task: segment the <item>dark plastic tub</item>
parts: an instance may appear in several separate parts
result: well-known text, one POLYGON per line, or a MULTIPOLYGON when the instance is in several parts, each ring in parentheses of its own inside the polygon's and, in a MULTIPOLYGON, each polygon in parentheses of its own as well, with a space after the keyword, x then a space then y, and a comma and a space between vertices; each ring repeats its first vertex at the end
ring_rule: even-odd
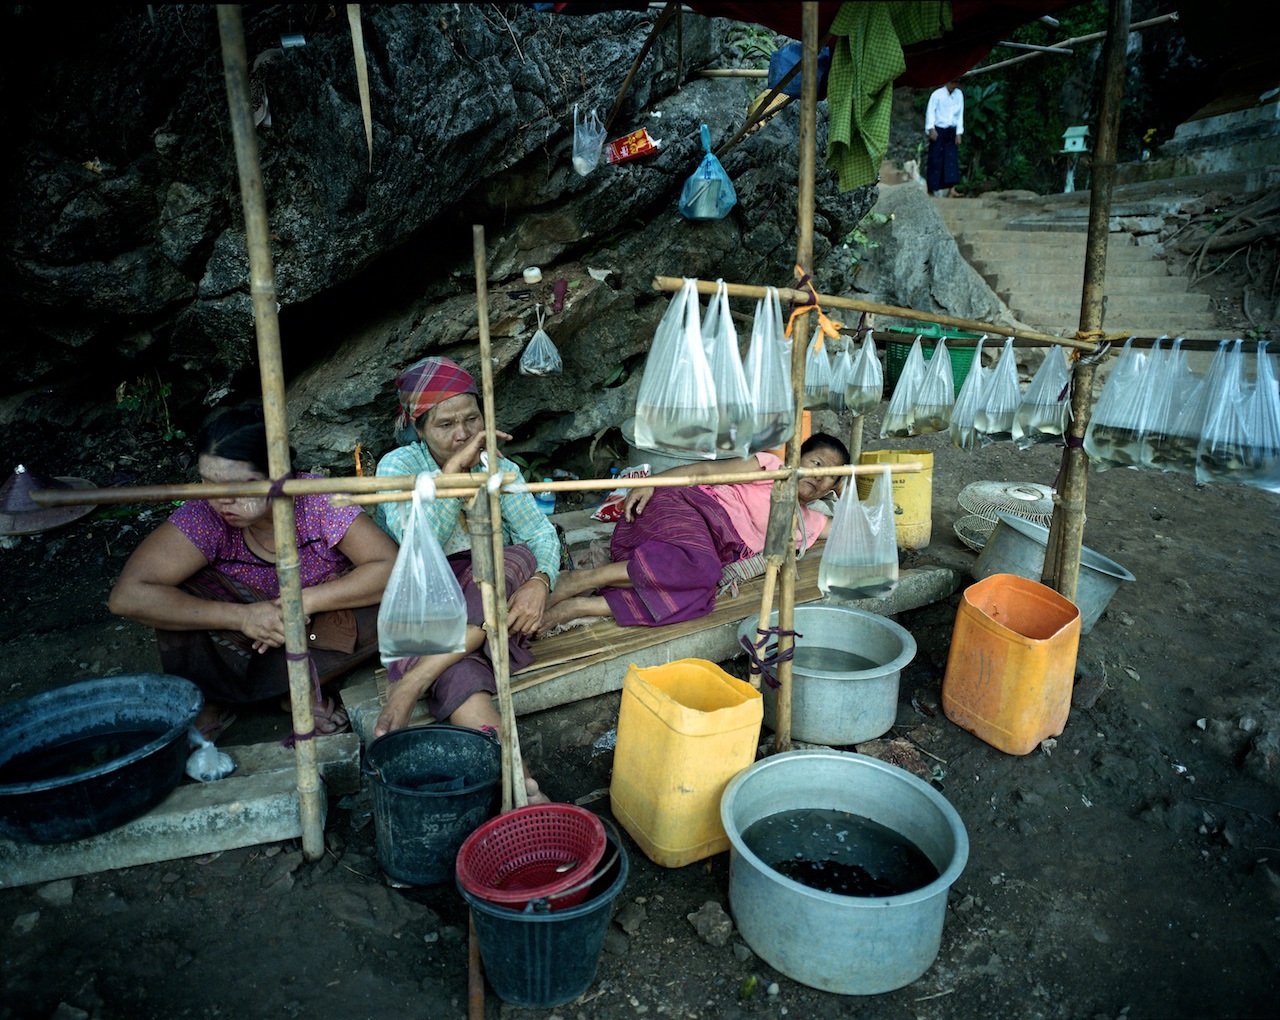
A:
POLYGON ((431 885, 446 882, 453 876, 457 853, 466 837, 496 812, 500 790, 501 753, 498 741, 476 730, 443 724, 398 729, 373 741, 365 758, 372 773, 378 865, 395 881, 416 885, 431 885))
POLYGON ((164 800, 181 779, 189 750, 187 732, 203 705, 203 695, 191 681, 162 674, 136 674, 90 680, 64 687, 9 705, 0 721, 0 833, 18 842, 61 843, 96 835, 119 826, 143 814, 164 800))
POLYGON ((471 909, 485 974, 497 997, 514 1006, 548 1009, 572 1001, 584 993, 595 979, 615 901, 625 886, 629 871, 629 860, 616 836, 608 836, 602 873, 590 886, 585 902, 563 910, 536 909, 533 903, 524 911, 510 910, 474 896, 458 883, 459 890, 471 909))

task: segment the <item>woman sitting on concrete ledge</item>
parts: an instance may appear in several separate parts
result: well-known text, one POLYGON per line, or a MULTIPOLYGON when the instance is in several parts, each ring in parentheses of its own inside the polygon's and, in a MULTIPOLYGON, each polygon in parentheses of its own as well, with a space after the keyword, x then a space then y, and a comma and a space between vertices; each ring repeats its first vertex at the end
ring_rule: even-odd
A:
MULTIPOLYGON (((602 567, 563 572, 543 619, 544 631, 584 618, 608 616, 623 626, 655 626, 701 618, 712 610, 724 567, 763 551, 773 484, 772 479, 737 484, 631 489, 624 503, 624 515, 612 534, 610 553, 613 562, 602 567)), ((794 540, 802 552, 828 533, 831 519, 807 505, 835 489, 836 477, 808 476, 799 481, 800 516, 794 540)), ((773 454, 761 452, 745 459, 708 461, 675 467, 660 473, 664 476, 703 476, 732 472, 776 470, 783 463, 773 454)), ((817 432, 801 446, 800 466, 808 468, 841 466, 849 463, 849 451, 836 437, 817 432)))

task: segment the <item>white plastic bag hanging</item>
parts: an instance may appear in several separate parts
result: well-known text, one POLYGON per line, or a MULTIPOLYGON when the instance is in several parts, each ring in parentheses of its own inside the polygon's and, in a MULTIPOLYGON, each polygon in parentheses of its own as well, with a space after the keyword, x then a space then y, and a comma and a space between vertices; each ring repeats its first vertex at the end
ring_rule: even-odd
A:
POLYGON ((754 395, 754 430, 749 446, 750 452, 777 447, 785 442, 793 435, 795 423, 794 403, 790 385, 791 365, 791 340, 784 335, 780 302, 777 289, 769 286, 764 297, 757 302, 750 344, 744 370, 748 391, 754 395))
MULTIPOLYGON (((1163 336, 1155 341, 1146 370, 1152 377, 1140 431, 1140 463, 1145 467, 1167 470, 1166 458, 1171 448, 1177 446, 1175 427, 1180 413, 1198 381, 1190 370, 1184 353, 1181 349, 1182 338, 1175 339, 1170 349, 1162 352, 1159 345, 1167 338, 1163 336)), ((1191 445, 1198 445, 1198 437, 1191 445)))
POLYGON ((716 448, 719 454, 732 453, 739 457, 747 456, 754 429, 754 404, 745 378, 736 329, 733 324, 728 298, 727 286, 720 279, 716 294, 710 301, 702 337, 711 371, 719 413, 716 435, 716 448))
MULTIPOLYGON (((1144 389, 1150 389, 1149 359, 1144 353, 1132 347, 1132 336, 1125 344, 1109 374, 1092 412, 1083 442, 1092 469, 1101 472, 1114 467, 1139 467, 1141 463, 1141 439, 1144 417, 1144 389)), ((1200 434, 1197 426, 1195 438, 1191 440, 1191 455, 1185 469, 1194 471, 1194 451, 1200 434)))
POLYGON ((818 584, 821 592, 847 598, 864 598, 884 596, 894 589, 898 581, 898 559, 890 467, 885 465, 876 474, 865 502, 859 500, 856 485, 851 478, 846 484, 836 507, 819 568, 818 584))
POLYGON ((921 384, 915 393, 911 430, 912 435, 921 435, 946 431, 949 425, 951 411, 955 401, 955 391, 950 356, 947 350, 945 338, 940 338, 928 363, 921 384))
POLYGON ((1241 482, 1251 480, 1254 472, 1253 453, 1247 411, 1251 402, 1252 393, 1246 390, 1243 378, 1243 356, 1240 350, 1242 341, 1236 339, 1219 364, 1219 370, 1210 377, 1208 407, 1197 455, 1195 475, 1197 483, 1223 482, 1241 482))
POLYGON ((984 386, 982 405, 975 414, 974 427, 980 443, 984 446, 994 442, 1011 440, 1014 417, 1021 400, 1016 359, 1012 337, 1006 340, 999 358, 984 386))
POLYGON ((847 398, 847 387, 853 368, 853 362, 849 348, 853 342, 850 338, 845 348, 837 357, 833 366, 828 401, 828 407, 837 414, 843 413, 848 409, 847 398))
POLYGON ((880 438, 906 438, 911 436, 914 417, 915 395, 924 378, 925 367, 920 336, 916 338, 909 351, 882 421, 880 438))
POLYGON ((379 652, 384 665, 393 660, 407 657, 463 651, 467 618, 463 593, 432 529, 426 508, 434 499, 435 487, 431 474, 424 472, 418 475, 398 554, 383 596, 378 615, 379 652))
POLYGON ((1256 382, 1248 413, 1248 421, 1253 443, 1252 455, 1254 471, 1249 483, 1271 491, 1280 491, 1280 393, 1271 360, 1266 351, 1268 343, 1263 341, 1258 344, 1256 356, 1256 382))
POLYGON ((1046 351, 1044 360, 1034 376, 1015 413, 1012 431, 1013 440, 1019 449, 1027 449, 1036 444, 1062 441, 1070 414, 1070 397, 1072 374, 1064 349, 1055 345, 1046 351))
POLYGON ((556 347, 544 330, 545 312, 539 303, 535 308, 538 327, 522 355, 519 365, 519 370, 522 375, 537 376, 561 374, 563 370, 562 359, 556 347))
POLYGON ((715 458, 719 415, 715 386, 701 337, 698 296, 694 279, 685 279, 683 287, 672 299, 658 326, 646 363, 637 398, 635 430, 637 448, 693 455, 708 459, 715 458))
POLYGON ((574 170, 580 175, 585 177, 591 173, 598 164, 606 134, 606 130, 594 108, 579 123, 578 106, 574 105, 574 126, 572 162, 574 170))
POLYGON ((823 329, 820 324, 815 331, 806 352, 803 406, 807 410, 818 410, 828 406, 831 377, 831 365, 829 355, 825 348, 823 329))
POLYGON ((971 368, 962 385, 952 410, 949 431, 953 446, 958 449, 972 451, 977 449, 979 444, 974 422, 978 409, 982 406, 983 392, 989 371, 982 366, 982 346, 986 339, 984 334, 977 343, 971 368))
POLYGON ((856 357, 847 383, 845 396, 848 411, 855 417, 867 414, 878 406, 883 398, 883 371, 880 364, 871 330, 867 330, 862 346, 856 357))

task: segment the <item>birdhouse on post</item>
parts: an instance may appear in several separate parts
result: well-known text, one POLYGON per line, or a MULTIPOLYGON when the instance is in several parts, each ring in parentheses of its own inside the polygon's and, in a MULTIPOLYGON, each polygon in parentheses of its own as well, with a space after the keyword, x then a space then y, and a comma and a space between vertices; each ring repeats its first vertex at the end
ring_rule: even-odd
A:
POLYGON ((1069 126, 1063 134, 1064 144, 1061 154, 1069 156, 1064 193, 1074 192, 1075 188, 1074 176, 1077 163, 1081 155, 1087 152, 1087 138, 1089 130, 1087 125, 1069 126))
POLYGON ((1087 125, 1069 126, 1063 134, 1064 142, 1063 154, 1079 154, 1087 151, 1087 138, 1089 130, 1087 125))

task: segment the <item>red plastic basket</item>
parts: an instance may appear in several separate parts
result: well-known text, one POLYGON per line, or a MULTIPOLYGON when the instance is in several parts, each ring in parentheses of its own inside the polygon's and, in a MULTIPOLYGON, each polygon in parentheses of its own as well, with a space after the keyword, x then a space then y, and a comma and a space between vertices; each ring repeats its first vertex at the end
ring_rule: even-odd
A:
POLYGON ((463 842, 456 859, 456 876, 463 889, 482 900, 521 911, 532 901, 545 899, 551 910, 564 909, 584 901, 590 888, 590 877, 604 855, 607 843, 604 825, 594 813, 571 804, 555 803, 523 807, 498 816, 481 825, 463 842))

